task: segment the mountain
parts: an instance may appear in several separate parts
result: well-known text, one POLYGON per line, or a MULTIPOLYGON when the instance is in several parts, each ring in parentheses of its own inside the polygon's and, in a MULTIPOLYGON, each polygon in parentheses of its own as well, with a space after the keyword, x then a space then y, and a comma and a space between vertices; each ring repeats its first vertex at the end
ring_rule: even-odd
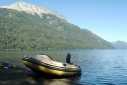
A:
POLYGON ((31 4, 23 2, 19 2, 21 1, 11 4, 13 5, 5 6, 1 6, 1 8, 13 9, 19 11, 24 11, 28 13, 30 13, 34 15, 36 12, 41 18, 42 16, 43 12, 45 14, 52 14, 62 19, 66 20, 66 18, 62 15, 61 15, 54 11, 50 10, 46 8, 41 7, 31 4))
POLYGON ((19 49, 23 50, 28 49, 26 50, 33 49, 39 49, 37 50, 46 49, 110 49, 114 48, 110 43, 104 40, 98 36, 86 29, 82 29, 79 27, 75 25, 68 22, 67 19, 55 12, 46 8, 44 8, 30 4, 22 2, 17 2, 13 4, 8 6, 2 6, 0 9, 0 35, 1 33, 0 40, 0 50, 11 49, 19 49))
POLYGON ((127 42, 121 41, 118 41, 114 42, 110 42, 112 46, 113 45, 116 49, 127 49, 127 42))

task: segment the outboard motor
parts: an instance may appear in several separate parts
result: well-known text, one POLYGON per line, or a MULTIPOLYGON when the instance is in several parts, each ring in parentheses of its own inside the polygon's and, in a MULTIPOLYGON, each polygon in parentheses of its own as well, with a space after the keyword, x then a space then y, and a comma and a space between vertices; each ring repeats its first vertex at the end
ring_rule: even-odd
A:
POLYGON ((66 59, 66 63, 70 63, 71 65, 70 58, 71 60, 71 55, 72 54, 68 53, 66 59))

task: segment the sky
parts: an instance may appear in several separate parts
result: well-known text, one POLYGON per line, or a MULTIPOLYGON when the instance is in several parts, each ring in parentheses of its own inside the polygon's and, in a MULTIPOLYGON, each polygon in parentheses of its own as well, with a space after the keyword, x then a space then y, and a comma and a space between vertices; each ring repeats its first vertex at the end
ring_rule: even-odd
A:
POLYGON ((127 0, 0 0, 0 6, 5 6, 10 5, 13 3, 20 1, 36 5, 47 8, 51 10, 53 10, 60 14, 61 14, 70 22, 78 26, 82 29, 86 29, 90 30, 93 33, 97 35, 103 39, 107 41, 113 42, 118 40, 127 42, 127 0))

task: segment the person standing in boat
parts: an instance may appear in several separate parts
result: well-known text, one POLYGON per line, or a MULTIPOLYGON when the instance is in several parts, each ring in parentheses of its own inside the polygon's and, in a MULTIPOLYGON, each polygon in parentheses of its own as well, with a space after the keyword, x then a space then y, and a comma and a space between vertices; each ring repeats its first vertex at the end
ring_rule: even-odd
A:
POLYGON ((70 62, 71 56, 71 55, 72 54, 68 53, 66 59, 66 63, 73 64, 70 62))

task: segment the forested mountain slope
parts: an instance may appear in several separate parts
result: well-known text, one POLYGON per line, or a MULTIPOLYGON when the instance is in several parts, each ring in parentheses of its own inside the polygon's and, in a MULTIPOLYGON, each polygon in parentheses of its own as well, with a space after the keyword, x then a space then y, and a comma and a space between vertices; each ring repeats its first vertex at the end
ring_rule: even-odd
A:
POLYGON ((22 49, 20 50, 28 49, 26 50, 33 49, 39 49, 37 50, 46 49, 108 49, 115 48, 106 41, 102 39, 88 30, 86 29, 82 29, 75 25, 68 22, 64 19, 62 19, 52 14, 42 14, 42 17, 39 16, 41 15, 36 14, 32 15, 32 14, 21 11, 20 12, 15 10, 10 9, 0 8, 0 50, 11 49, 22 49))

